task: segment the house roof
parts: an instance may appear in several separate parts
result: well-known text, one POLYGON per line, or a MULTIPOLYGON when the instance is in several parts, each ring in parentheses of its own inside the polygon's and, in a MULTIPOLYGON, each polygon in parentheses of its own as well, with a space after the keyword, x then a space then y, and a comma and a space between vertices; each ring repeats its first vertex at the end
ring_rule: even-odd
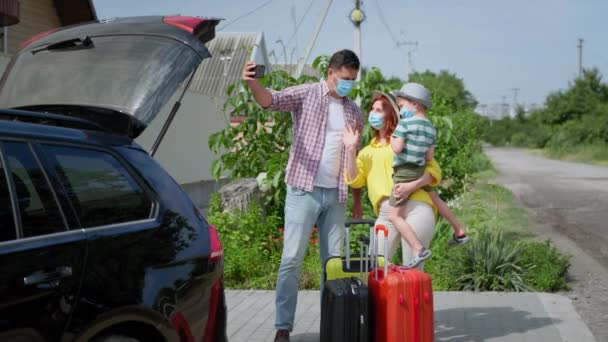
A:
POLYGON ((257 63, 266 65, 267 72, 270 72, 271 64, 269 63, 267 50, 262 32, 235 33, 219 32, 213 40, 206 45, 211 53, 212 57, 205 60, 199 67, 190 84, 189 91, 212 96, 220 96, 225 97, 227 88, 241 78, 242 69, 246 62, 252 60, 257 63))
POLYGON ((97 15, 92 0, 54 0, 55 8, 56 6, 58 16, 63 26, 92 21, 97 20, 97 15))

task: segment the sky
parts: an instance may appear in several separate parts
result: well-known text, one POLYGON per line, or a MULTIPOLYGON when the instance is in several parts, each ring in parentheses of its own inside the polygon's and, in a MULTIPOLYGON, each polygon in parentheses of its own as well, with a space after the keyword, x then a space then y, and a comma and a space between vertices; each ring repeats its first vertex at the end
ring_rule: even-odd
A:
MULTIPOLYGON (((429 70, 436 72, 445 69, 458 75, 480 103, 489 104, 501 102, 506 95, 506 102, 513 102, 513 88, 518 88, 517 103, 542 103, 549 93, 566 88, 578 73, 578 39, 583 37, 583 67, 588 68, 597 67, 608 80, 608 45, 605 38, 608 33, 608 0, 362 0, 362 8, 367 17, 362 26, 362 50, 361 59, 363 66, 380 68, 384 75, 404 78, 410 70, 420 71, 429 70), (411 47, 411 67, 408 62, 406 47, 398 47, 397 42, 417 41, 417 47, 411 47)), ((268 49, 281 57, 283 48, 279 40, 287 45, 288 56, 293 50, 293 62, 303 54, 326 0, 93 0, 99 19, 126 16, 175 14, 226 18, 218 29, 225 32, 263 32, 268 49)), ((321 54, 330 54, 340 49, 354 47, 354 28, 347 16, 354 7, 354 0, 334 0, 308 61, 321 54)))

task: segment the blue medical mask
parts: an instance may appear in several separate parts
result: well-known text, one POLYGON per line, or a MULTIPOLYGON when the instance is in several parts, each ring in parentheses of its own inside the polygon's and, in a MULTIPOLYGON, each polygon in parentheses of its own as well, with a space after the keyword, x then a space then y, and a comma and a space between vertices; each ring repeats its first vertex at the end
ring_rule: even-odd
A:
POLYGON ((372 128, 376 130, 380 130, 380 129, 384 128, 384 119, 383 115, 377 113, 372 111, 371 113, 370 111, 368 118, 368 122, 372 128))
POLYGON ((352 80, 338 79, 335 90, 337 95, 341 96, 339 97, 344 97, 348 95, 352 90, 354 86, 355 82, 355 81, 352 80))
POLYGON ((403 107, 400 112, 400 116, 404 119, 410 118, 414 116, 415 114, 415 112, 414 111, 409 109, 405 107, 403 107))

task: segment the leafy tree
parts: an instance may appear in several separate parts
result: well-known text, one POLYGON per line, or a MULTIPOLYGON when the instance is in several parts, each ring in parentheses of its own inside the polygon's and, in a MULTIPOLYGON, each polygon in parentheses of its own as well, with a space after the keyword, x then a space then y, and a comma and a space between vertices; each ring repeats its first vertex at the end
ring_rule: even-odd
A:
POLYGON ((429 89, 432 93, 434 103, 440 99, 444 101, 448 111, 455 112, 466 110, 472 110, 477 106, 477 102, 473 95, 466 88, 462 79, 446 70, 441 70, 438 74, 428 70, 423 72, 415 72, 409 75, 409 81, 422 84, 429 89))
POLYGON ((601 83, 601 76, 597 68, 589 71, 585 71, 583 77, 575 80, 566 91, 560 91, 550 94, 546 101, 546 107, 544 119, 544 123, 551 125, 559 125, 571 120, 575 120, 579 119, 586 114, 594 111, 599 104, 603 102, 608 102, 608 86, 601 83))
MULTIPOLYGON (((249 88, 240 81, 228 88, 228 98, 224 110, 243 115, 245 119, 237 125, 211 135, 209 142, 210 149, 220 157, 212 163, 212 173, 216 178, 225 173, 232 178, 255 177, 266 171, 270 188, 269 195, 265 198, 264 207, 268 214, 282 216, 285 193, 284 174, 288 159, 291 140, 291 116, 287 113, 278 113, 261 109, 255 102, 249 88)), ((455 103, 460 103, 454 98, 443 98, 441 92, 434 94, 434 107, 430 115, 439 132, 439 144, 437 159, 443 169, 444 179, 448 180, 446 187, 441 190, 444 198, 448 199, 462 192, 467 181, 467 175, 475 171, 475 164, 473 156, 481 151, 479 139, 481 132, 479 123, 484 121, 469 109, 454 113, 455 103)), ((402 81, 395 78, 387 80, 378 68, 372 68, 363 72, 360 80, 351 94, 353 98, 361 97, 361 110, 365 113, 369 107, 374 90, 389 92, 401 86, 402 81)), ((305 76, 296 79, 283 71, 273 71, 260 80, 263 85, 272 89, 281 89, 308 82, 317 82, 317 78, 305 76)), ((313 66, 325 77, 329 58, 321 55, 313 62, 313 66)), ((441 79, 454 82, 463 86, 463 82, 447 72, 441 72, 441 79)), ((372 133, 368 127, 364 133, 363 144, 367 144, 372 133)), ((460 93, 467 94, 465 89, 460 93)))
POLYGON ((601 81, 602 77, 597 69, 585 70, 583 76, 571 82, 568 88, 562 91, 556 91, 547 97, 544 108, 538 109, 527 115, 520 107, 515 118, 505 118, 493 121, 484 136, 488 142, 498 145, 512 144, 518 146, 541 148, 547 147, 554 151, 567 149, 586 144, 603 144, 608 143, 608 84, 601 81))
POLYGON ((361 72, 361 77, 355 88, 351 94, 352 98, 360 97, 361 101, 361 108, 364 113, 368 110, 371 105, 372 97, 372 92, 376 90, 388 93, 394 90, 399 89, 404 82, 397 78, 392 78, 388 80, 384 77, 380 69, 373 67, 369 69, 364 68, 361 72))
MULTIPOLYGON (((211 164, 212 173, 217 180, 225 172, 232 178, 256 177, 263 172, 267 172, 267 177, 271 190, 265 200, 265 208, 272 214, 280 214, 283 210, 286 189, 283 181, 292 138, 292 119, 290 114, 265 110, 257 105, 250 90, 243 81, 239 81, 227 88, 228 99, 224 106, 224 110, 230 113, 237 113, 244 116, 244 120, 235 126, 231 126, 224 130, 211 135, 208 142, 210 150, 221 156, 211 164)), ((281 70, 276 70, 265 75, 260 81, 263 86, 273 89, 281 89, 305 83, 316 82, 316 78, 304 75, 296 79, 286 72, 281 70)), ((322 74, 326 72, 326 67, 328 60, 325 55, 317 58, 313 64, 322 74)))

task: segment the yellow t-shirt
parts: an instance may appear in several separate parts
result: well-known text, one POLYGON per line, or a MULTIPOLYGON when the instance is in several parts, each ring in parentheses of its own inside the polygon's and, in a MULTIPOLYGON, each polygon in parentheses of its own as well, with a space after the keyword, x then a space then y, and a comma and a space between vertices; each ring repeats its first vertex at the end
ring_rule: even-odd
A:
MULTIPOLYGON (((362 149, 359 153, 356 159, 358 171, 357 177, 352 180, 348 180, 348 174, 346 171, 346 183, 353 188, 361 188, 367 185, 369 198, 373 206, 374 213, 378 215, 379 207, 382 201, 390 197, 393 186, 393 179, 392 181, 393 169, 392 165, 394 153, 389 143, 382 145, 373 138, 369 145, 362 149)), ((441 180, 441 169, 434 159, 426 164, 425 173, 429 173, 434 179, 430 185, 437 186, 441 180)), ((433 204, 429 195, 426 191, 419 189, 410 195, 409 199, 425 203, 431 205, 436 215, 437 209, 433 204)))

